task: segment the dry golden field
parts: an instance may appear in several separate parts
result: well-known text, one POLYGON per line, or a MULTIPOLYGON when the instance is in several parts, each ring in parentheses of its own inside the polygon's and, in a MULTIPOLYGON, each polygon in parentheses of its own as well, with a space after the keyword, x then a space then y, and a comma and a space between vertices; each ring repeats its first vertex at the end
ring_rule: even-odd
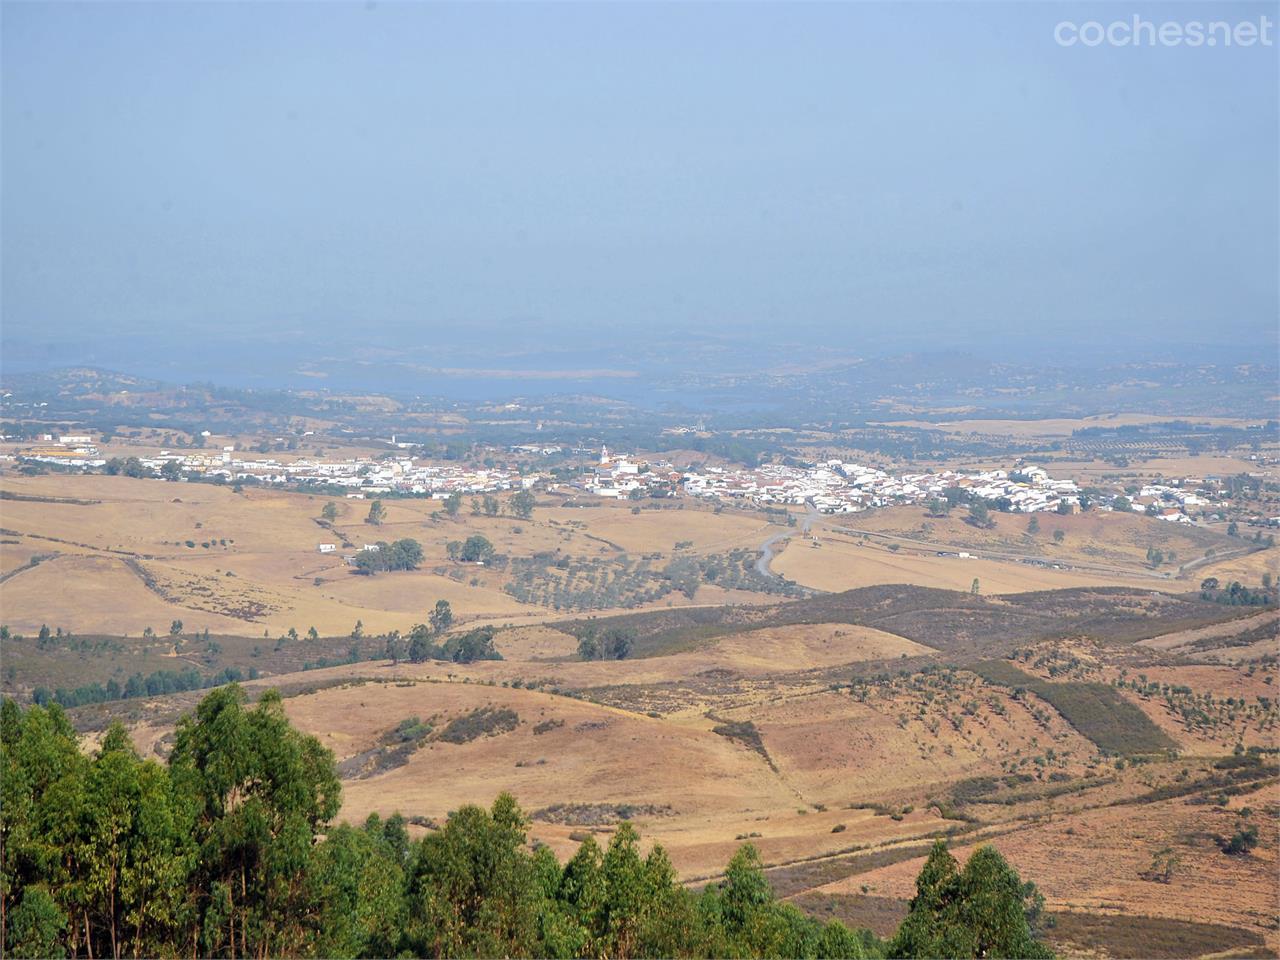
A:
MULTIPOLYGON (((807 908, 860 910, 872 901, 903 910, 927 838, 952 833, 961 859, 979 842, 992 841, 1045 895, 1051 912, 1074 911, 1082 921, 1134 924, 1153 918, 1192 919, 1275 945, 1276 888, 1263 882, 1275 868, 1276 777, 1249 774, 1241 791, 1216 804, 1220 759, 1236 744, 1275 747, 1275 719, 1207 731, 1166 708, 1160 698, 1122 694, 1173 738, 1181 755, 1128 766, 1106 756, 1046 699, 987 682, 962 669, 870 677, 862 686, 831 688, 831 669, 868 662, 890 666, 903 655, 932 662, 943 654, 881 631, 841 624, 802 624, 726 634, 693 650, 625 662, 578 662, 572 636, 546 625, 518 627, 497 635, 504 660, 470 663, 360 663, 250 682, 250 689, 304 682, 285 702, 291 720, 332 749, 344 772, 344 818, 399 811, 430 827, 463 802, 487 803, 498 790, 511 790, 533 816, 531 835, 567 858, 587 831, 608 836, 625 808, 648 840, 663 843, 682 876, 691 881, 713 877, 743 840, 754 842, 785 892, 807 908), (439 730, 479 709, 513 710, 516 725, 459 744, 430 739, 400 766, 378 766, 385 738, 399 722, 414 716, 439 730), (1261 826, 1259 851, 1240 858, 1221 853, 1214 838, 1245 822, 1261 826), (1174 851, 1176 868, 1169 884, 1142 878, 1158 850, 1174 851), (647 712, 645 690, 666 689, 662 712, 647 712), (758 741, 729 733, 754 728, 758 741)), ((1107 682, 1142 669, 1143 682, 1183 686, 1217 700, 1268 696, 1275 688, 1276 666, 1214 665, 1157 659, 1180 644, 1224 636, 1220 627, 1171 633, 1134 646, 1043 642, 1022 667, 1047 678, 1052 664, 1071 660, 1082 679, 1107 682)), ((162 711, 133 730, 140 747, 162 752, 173 715, 162 711)), ((1104 957, 1120 935, 1113 930, 1100 941, 1085 940, 1081 949, 1104 957)), ((1264 612, 1230 623, 1235 630, 1252 629, 1275 616, 1264 612)))
MULTIPOLYGON (((1033 821, 984 841, 992 843, 1024 876, 1035 876, 1049 908, 1093 914, 1127 914, 1220 924, 1261 933, 1273 954, 1280 946, 1275 920, 1280 906, 1276 832, 1280 790, 1273 784, 1241 800, 1232 800, 1224 807, 1191 806, 1179 798, 1140 806, 1125 805, 1061 814, 1048 821, 1033 821), (1261 838, 1255 853, 1245 857, 1224 856, 1213 839, 1213 834, 1230 834, 1237 828, 1242 807, 1253 809, 1261 838), (1168 849, 1177 860, 1168 883, 1143 878, 1157 854, 1168 849)), ((924 859, 917 857, 841 880, 819 890, 845 896, 866 887, 871 894, 905 900, 914 895, 914 880, 924 859)), ((974 844, 952 850, 961 862, 974 850, 974 844)))
MULTIPOLYGON (((553 613, 544 607, 520 602, 503 590, 508 578, 502 571, 456 564, 448 560, 447 543, 481 533, 501 555, 524 556, 547 552, 608 561, 631 554, 672 555, 677 542, 696 555, 754 546, 767 536, 768 524, 757 517, 696 507, 646 510, 636 516, 622 504, 580 509, 546 506, 528 520, 471 515, 466 508, 455 518, 445 517, 438 500, 388 500, 386 521, 376 527, 364 523, 368 502, 251 488, 238 495, 225 487, 108 476, 3 477, 0 487, 20 496, 84 503, 0 500, 0 526, 7 531, 0 546, 0 575, 13 574, 0 585, 6 623, 19 632, 32 632, 55 617, 46 599, 64 583, 77 585, 56 609, 56 624, 77 633, 141 634, 147 626, 160 631, 175 619, 196 630, 251 635, 317 628, 323 635, 345 634, 360 620, 367 631, 408 630, 439 599, 449 600, 457 615, 467 620, 538 621, 553 613), (408 537, 420 541, 426 558, 419 571, 356 577, 342 558, 365 544, 408 537), (330 530, 317 523, 327 502, 337 505, 339 517, 330 530), (37 553, 51 557, 38 566, 22 570, 37 553), (320 543, 335 543, 335 553, 319 554, 320 543)), ((698 603, 759 602, 761 595, 706 585, 697 596, 698 603)), ((662 600, 663 605, 689 603, 678 592, 662 600)))
POLYGON ((1136 574, 1094 574, 1032 566, 1012 561, 937 556, 936 548, 910 547, 892 551, 882 542, 863 541, 819 531, 813 541, 794 538, 771 566, 775 571, 806 586, 827 591, 837 591, 886 583, 902 583, 956 590, 970 590, 974 579, 979 579, 979 590, 987 595, 1073 587, 1110 585, 1143 586, 1156 582, 1136 574))
MULTIPOLYGON (((245 689, 281 688, 290 719, 333 751, 343 782, 342 819, 401 812, 427 831, 458 807, 509 790, 532 816, 531 836, 567 858, 588 832, 606 838, 624 816, 665 847, 685 881, 713 879, 743 841, 755 844, 781 892, 809 910, 847 910, 854 922, 878 923, 902 910, 930 838, 949 835, 960 857, 983 839, 997 844, 1080 940, 1070 955, 1133 956, 1114 933, 1094 934, 1092 924, 1192 918, 1210 926, 1195 946, 1161 948, 1160 956, 1200 956, 1216 932, 1276 948, 1276 795, 1277 613, 1206 604, 1195 597, 1203 567, 1180 581, 1144 569, 1149 544, 1191 560, 1223 538, 1126 515, 1042 516, 1040 534, 1028 536, 1025 516, 998 515, 991 531, 905 508, 821 521, 808 539, 795 527, 772 569, 820 591, 883 583, 955 589, 949 594, 903 586, 795 601, 703 585, 692 602, 678 592, 647 608, 656 632, 641 657, 580 661, 574 633, 592 615, 521 603, 504 591, 510 571, 450 563, 445 544, 479 532, 512 557, 542 552, 609 560, 627 553, 714 555, 753 546, 782 529, 751 513, 702 509, 539 506, 533 517, 432 517, 439 503, 391 500, 381 528, 362 523, 367 503, 343 500, 332 532, 316 523, 326 497, 155 481, 47 476, 0 479, 0 488, 26 496, 97 501, 83 504, 3 500, 3 621, 28 637, 10 663, 47 670, 54 654, 29 639, 41 623, 135 639, 147 625, 163 636, 171 619, 183 620, 184 636, 75 652, 69 685, 95 678, 94 661, 213 669, 227 662, 258 668, 245 689), (461 632, 488 622, 502 660, 390 662, 376 634, 421 622, 437 599, 450 600, 461 632), (316 553, 317 542, 418 538, 427 556, 418 572, 355 576, 338 556, 316 553), (1045 635, 1030 612, 1050 602, 1090 608, 1089 634, 1045 635), (1244 822, 1258 824, 1262 840, 1252 855, 1228 856, 1216 840, 1244 822), (392 756, 396 725, 415 716, 432 730, 417 748, 392 756), (370 639, 354 662, 335 664, 357 619, 370 639), (1142 877, 1166 846, 1178 859, 1169 884, 1142 877), (322 639, 267 640, 315 625, 322 639), (1131 731, 1159 749, 1128 750, 1123 739, 1131 731), (1011 682, 989 672, 991 661, 1021 672, 1011 682), (938 549, 979 553, 981 558, 937 557, 938 549), (1182 606, 1148 630, 1133 625, 1182 606), (1090 684, 1110 695, 1089 706, 1090 684), (1017 562, 1033 556, 1063 569, 1017 562), (209 627, 213 641, 185 636, 209 627), (453 743, 446 732, 473 725, 453 743)), ((199 701, 200 690, 78 707, 75 722, 98 737, 111 716, 125 719, 144 754, 164 756, 178 715, 199 701)))
POLYGON ((903 544, 918 541, 958 550, 1016 557, 1028 557, 1088 570, 1114 570, 1117 574, 1144 577, 1174 573, 1178 565, 1204 557, 1206 551, 1248 547, 1239 541, 1204 529, 1159 521, 1139 514, 1096 511, 1072 515, 1042 514, 991 514, 994 525, 989 529, 978 528, 966 522, 964 508, 953 510, 948 517, 930 517, 922 507, 904 506, 833 518, 825 526, 856 534, 867 533, 896 538, 903 544), (1146 565, 1147 548, 1153 547, 1174 558, 1152 572, 1146 565), (1027 532, 1033 515, 1041 528, 1035 534, 1027 532), (1060 544, 1053 536, 1059 529, 1064 536, 1060 544))
POLYGON ((1195 578, 1200 579, 1211 577, 1217 578, 1224 584, 1234 580, 1245 584, 1256 585, 1262 581, 1263 574, 1270 573, 1273 579, 1280 579, 1280 546, 1258 551, 1248 555, 1206 564, 1197 568, 1194 572, 1195 578))
MULTIPOLYGON (((45 500, 0 500, 0 577, 6 622, 21 632, 33 631, 52 617, 45 600, 59 583, 76 585, 57 612, 61 626, 79 633, 139 634, 179 619, 190 628, 249 635, 315 628, 325 635, 344 635, 360 620, 367 631, 408 630, 438 598, 448 600, 462 619, 537 623, 555 612, 506 593, 510 572, 448 561, 447 544, 480 533, 507 557, 562 556, 604 564, 647 557, 659 568, 674 556, 749 552, 781 529, 754 513, 728 510, 718 513, 692 501, 671 501, 634 513, 626 503, 573 508, 548 500, 527 520, 472 515, 467 507, 455 519, 444 516, 438 500, 388 500, 386 521, 375 527, 363 522, 368 502, 250 488, 239 494, 220 486, 111 476, 3 477, 0 487, 18 496, 45 500), (342 559, 366 543, 407 537, 420 541, 426 558, 417 572, 356 576, 342 559), (339 515, 330 529, 319 522, 321 508, 332 501, 339 515), (335 543, 335 553, 317 553, 320 543, 335 543)), ((1040 517, 1040 533, 1028 535, 1026 516, 997 514, 993 530, 971 528, 959 515, 930 519, 921 508, 904 507, 820 520, 806 538, 797 528, 771 566, 774 572, 816 590, 835 591, 884 583, 904 583, 968 591, 976 577, 984 594, 1102 585, 1158 586, 1210 549, 1240 549, 1239 541, 1134 515, 1099 513, 1040 517), (1144 562, 1149 546, 1173 558, 1154 571, 1144 562), (938 551, 974 553, 974 557, 937 556, 938 551)), ((1272 550, 1196 568, 1191 577, 1221 573, 1256 580, 1273 561, 1272 550)), ((703 584, 693 603, 759 603, 765 595, 703 584)), ((677 591, 657 602, 663 606, 691 603, 677 591)))
MULTIPOLYGON (((1207 550, 1248 550, 1241 542, 1206 530, 1161 522, 1141 515, 1095 511, 1078 515, 1036 514, 1039 532, 1029 533, 1030 515, 993 513, 994 526, 985 530, 966 523, 962 508, 945 517, 931 517, 922 506, 902 506, 821 519, 814 524, 809 537, 794 535, 772 568, 795 581, 821 590, 842 590, 882 583, 906 583, 967 591, 976 577, 982 593, 993 594, 1102 585, 1188 589, 1171 584, 1182 564, 1203 558, 1207 550), (1163 551, 1166 561, 1153 570, 1146 561, 1148 547, 1163 551), (962 552, 971 554, 966 559, 953 555, 962 552)), ((1263 550, 1237 560, 1243 566, 1261 566, 1263 550)), ((1205 567, 1197 567, 1187 575, 1198 584, 1205 567)))

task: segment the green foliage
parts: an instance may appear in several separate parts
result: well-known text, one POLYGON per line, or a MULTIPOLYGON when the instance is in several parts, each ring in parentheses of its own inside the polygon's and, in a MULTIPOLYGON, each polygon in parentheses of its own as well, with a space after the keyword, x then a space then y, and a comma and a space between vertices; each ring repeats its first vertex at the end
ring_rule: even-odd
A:
POLYGON ((483 626, 464 633, 451 636, 442 644, 437 644, 431 639, 433 632, 427 625, 417 624, 409 634, 408 657, 412 662, 419 663, 428 660, 442 660, 460 663, 469 663, 479 660, 502 660, 493 642, 495 631, 492 626, 483 626))
POLYGON ((594 630, 588 630, 579 638, 578 649, 578 654, 580 659, 586 661, 594 660, 600 658, 600 645, 594 630))
POLYGON ((252 952, 297 953, 314 933, 306 910, 305 883, 316 834, 337 814, 341 793, 331 753, 290 727, 278 692, 269 691, 252 711, 244 709, 244 695, 238 686, 228 686, 207 696, 194 712, 179 723, 169 766, 175 787, 188 799, 193 819, 190 835, 198 852, 193 871, 196 905, 203 916, 198 951, 207 955, 248 954, 252 952))
POLYGON ((357 554, 355 561, 356 570, 360 573, 370 575, 384 571, 416 570, 423 558, 423 551, 418 541, 410 538, 405 538, 389 543, 381 541, 374 545, 374 549, 364 549, 357 554))
MULTIPOLYGON (((343 826, 314 842, 338 808, 338 787, 330 754, 288 727, 278 696, 268 694, 256 709, 246 710, 238 688, 213 693, 181 725, 169 767, 138 759, 120 728, 110 731, 96 757, 80 754, 73 731, 58 707, 21 710, 6 700, 2 717, 3 803, 0 827, 6 924, 4 951, 13 956, 63 956, 70 952, 104 955, 143 954, 389 956, 400 950, 410 909, 405 872, 410 850, 401 821, 369 822, 362 831, 343 826)), ((508 841, 505 859, 517 863, 523 855, 508 841)), ((475 874, 488 875, 483 860, 469 864, 475 874)), ((492 848, 505 838, 483 837, 492 848)), ((417 863, 433 866, 425 850, 417 863)))
POLYGON ((103 469, 107 475, 122 475, 134 478, 143 478, 155 476, 153 471, 142 463, 137 457, 122 458, 112 458, 106 461, 103 469))
POLYGON ((491 542, 482 535, 476 534, 469 537, 461 545, 457 559, 463 562, 472 563, 485 563, 493 558, 495 550, 491 542))
MULTIPOLYGON (((129 677, 123 686, 113 678, 104 683, 87 684, 71 689, 58 688, 52 691, 38 686, 33 692, 33 701, 42 706, 55 702, 66 708, 121 699, 132 699, 209 688, 246 679, 245 673, 238 667, 229 667, 206 677, 191 666, 179 671, 159 670, 145 676, 138 672, 129 677)), ((248 679, 256 678, 256 670, 250 669, 248 679)))
MULTIPOLYGON (((731 860, 721 881, 696 892, 683 886, 660 845, 644 850, 633 826, 623 821, 603 851, 590 833, 563 867, 547 848, 529 848, 528 820, 510 795, 500 794, 489 809, 463 805, 421 840, 410 841, 403 818, 371 816, 363 825, 332 824, 340 804, 333 755, 289 725, 279 694, 269 690, 252 709, 234 684, 211 693, 180 723, 167 765, 138 757, 122 727, 109 729, 97 753, 84 754, 62 708, 0 703, 0 931, 4 953, 16 957, 110 956, 527 957, 764 957, 855 958, 884 956, 884 945, 870 933, 816 920, 775 898, 755 849, 745 845, 731 860)), ((1024 912, 1029 892, 994 850, 979 850, 961 874, 941 847, 923 871, 911 914, 893 944, 895 956, 1048 956, 1032 938, 1024 912)), ((519 721, 509 711, 481 710, 464 725, 483 736, 519 721)), ((429 735, 429 726, 410 716, 388 736, 410 745, 429 735)))
POLYGON ((1028 898, 1035 893, 1023 885, 1017 874, 993 847, 983 845, 972 855, 962 872, 942 840, 937 840, 917 880, 917 894, 889 950, 890 957, 961 958, 995 957, 1008 958, 1045 958, 1053 954, 1034 938, 1027 918, 1028 898))
POLYGON ((1221 587, 1217 578, 1206 578, 1201 585, 1201 599, 1230 606, 1261 606, 1275 603, 1277 599, 1275 592, 1271 588, 1270 574, 1264 575, 1262 589, 1254 590, 1246 587, 1238 581, 1232 581, 1225 587, 1221 587))
POLYGON ((591 625, 583 630, 579 639, 578 652, 580 659, 587 660, 601 659, 622 660, 630 656, 635 642, 635 632, 627 628, 614 626, 598 631, 591 625))
POLYGON ((523 519, 528 519, 532 516, 536 501, 534 495, 527 490, 521 490, 512 497, 510 503, 512 513, 517 517, 523 519))
POLYGON ((437 601, 428 618, 432 633, 443 633, 452 625, 454 617, 449 601, 441 599, 437 601))
POLYGON ((479 660, 501 660, 502 656, 496 649, 493 640, 495 632, 492 626, 483 626, 459 635, 451 636, 442 647, 443 659, 459 663, 469 663, 479 660))
POLYGON ((969 503, 967 522, 981 528, 991 528, 995 527, 995 521, 990 515, 990 511, 985 501, 977 499, 969 503))
POLYGON ((438 736, 441 741, 458 744, 466 743, 484 736, 495 735, 513 730, 519 723, 519 716, 513 711, 506 708, 481 707, 455 718, 448 723, 438 736))
POLYGON ((61 941, 68 924, 67 916, 43 887, 31 886, 24 891, 20 902, 12 914, 10 932, 7 940, 9 956, 22 958, 64 958, 66 953, 61 941))
POLYGON ((1221 846, 1223 852, 1229 855, 1248 855, 1258 844, 1258 830, 1255 824, 1247 824, 1235 831, 1231 838, 1222 841, 1221 846))
POLYGON ((432 731, 432 726, 428 723, 423 723, 418 716, 412 716, 403 720, 383 738, 388 742, 395 744, 419 741, 428 736, 432 731))

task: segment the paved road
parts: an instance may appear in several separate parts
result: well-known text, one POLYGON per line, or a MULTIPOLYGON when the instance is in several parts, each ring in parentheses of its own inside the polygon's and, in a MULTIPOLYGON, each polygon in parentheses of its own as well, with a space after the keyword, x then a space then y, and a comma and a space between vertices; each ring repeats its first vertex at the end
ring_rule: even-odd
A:
POLYGON ((1205 556, 1195 559, 1179 567, 1179 576, 1186 576, 1199 567, 1251 554, 1266 547, 1250 544, 1218 553, 1211 557, 1205 556))
MULTIPOLYGON (((795 531, 787 530, 770 536, 762 542, 759 548, 761 554, 756 563, 756 570, 762 576, 782 579, 780 575, 771 570, 770 565, 775 554, 774 548, 775 544, 794 535, 795 531)), ((807 507, 807 513, 801 525, 801 532, 806 533, 810 531, 813 524, 819 520, 821 515, 810 503, 807 507)))
POLYGON ((756 563, 756 570, 762 577, 781 577, 769 568, 774 555, 774 545, 780 541, 792 536, 792 531, 785 531, 772 535, 761 543, 759 550, 760 555, 756 563))

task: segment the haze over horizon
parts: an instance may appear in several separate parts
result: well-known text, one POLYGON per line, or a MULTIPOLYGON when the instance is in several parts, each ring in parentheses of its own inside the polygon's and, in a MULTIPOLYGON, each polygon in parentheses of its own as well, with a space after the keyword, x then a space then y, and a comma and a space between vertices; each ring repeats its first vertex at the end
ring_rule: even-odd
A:
POLYGON ((643 350, 693 337, 746 360, 824 349, 862 355, 925 349, 1024 359, 1273 358, 1277 325, 1277 59, 1276 48, 1060 48, 1053 25, 1065 19, 1277 19, 1277 4, 1086 5, 944 4, 887 5, 5 4, 3 8, 3 346, 7 370, 87 363, 179 379, 243 373, 284 383, 330 359, 406 357, 425 367, 575 370, 643 363, 643 350))

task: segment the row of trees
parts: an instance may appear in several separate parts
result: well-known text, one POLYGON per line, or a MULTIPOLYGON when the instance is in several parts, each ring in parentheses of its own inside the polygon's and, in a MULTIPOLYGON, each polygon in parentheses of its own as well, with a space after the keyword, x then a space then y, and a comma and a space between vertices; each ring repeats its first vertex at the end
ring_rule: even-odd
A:
MULTIPOLYGON (((945 490, 945 497, 931 497, 926 503, 926 515, 933 518, 944 518, 949 516, 952 509, 958 505, 967 503, 968 510, 965 522, 983 529, 990 529, 996 527, 996 521, 991 515, 992 508, 1000 512, 1013 512, 1014 502, 1007 497, 999 497, 989 501, 979 497, 962 488, 953 487, 945 490)), ((1069 515, 1072 511, 1071 504, 1061 499, 1055 511, 1060 515, 1069 515)), ((1028 526, 1028 534, 1035 535, 1039 530, 1039 519, 1033 514, 1028 526)), ((1086 494, 1077 497, 1081 510, 1088 509, 1089 500, 1086 494)), ((1129 509, 1127 500, 1124 509, 1129 509)))
POLYGON ((362 826, 333 825, 341 801, 332 753, 291 727, 274 690, 250 710, 238 685, 210 693, 180 724, 168 763, 140 759, 121 726, 111 728, 94 754, 84 754, 62 709, 0 705, 0 944, 14 957, 222 956, 418 957, 862 957, 871 956, 1046 957, 1024 918, 1025 891, 1014 871, 990 848, 975 853, 962 873, 940 844, 921 875, 911 912, 897 937, 888 944, 834 922, 822 924, 774 898, 754 849, 746 845, 731 859, 722 881, 696 893, 682 886, 660 845, 643 854, 636 831, 624 822, 604 850, 589 838, 563 867, 547 847, 529 846, 528 820, 511 797, 502 793, 488 810, 469 804, 452 813, 442 828, 411 842, 403 818, 371 816, 362 826))
MULTIPOLYGON (((512 516, 521 519, 531 519, 536 501, 533 494, 526 490, 521 490, 512 496, 507 503, 512 516)), ((479 498, 472 498, 471 511, 473 515, 495 517, 501 514, 502 505, 498 498, 490 494, 485 494, 479 498)), ((456 516, 461 503, 461 495, 455 491, 445 502, 446 510, 450 516, 456 516)))
MULTIPOLYGON (((178 671, 158 670, 144 676, 141 672, 133 673, 122 686, 114 677, 104 683, 92 683, 73 688, 58 688, 52 691, 46 686, 37 686, 32 693, 33 702, 40 705, 55 703, 67 708, 122 699, 158 696, 213 687, 246 679, 246 675, 239 667, 228 667, 217 673, 206 677, 192 666, 178 671)), ((247 679, 257 679, 258 668, 250 668, 247 679)))
MULTIPOLYGON (((415 624, 407 636, 402 636, 398 630, 386 634, 382 655, 394 662, 405 660, 416 663, 434 660, 469 663, 479 660, 499 660, 503 658, 494 645, 495 629, 491 626, 484 626, 437 641, 455 622, 450 602, 441 598, 428 613, 427 623, 415 624)), ((363 623, 358 621, 351 635, 355 641, 363 637, 363 623)))
POLYGON ((416 570, 423 560, 423 551, 419 542, 410 538, 404 538, 390 543, 381 541, 358 552, 353 563, 358 573, 372 575, 378 572, 389 571, 416 570))
MULTIPOLYGON (((508 508, 512 516, 521 519, 531 519, 537 501, 530 491, 521 489, 508 500, 508 508)), ((471 505, 473 515, 498 516, 501 512, 501 503, 497 498, 489 493, 480 498, 473 498, 471 505)), ((463 503, 463 494, 455 490, 443 499, 443 503, 446 514, 450 517, 455 517, 460 513, 463 503)))
POLYGON ((479 660, 499 660, 503 658, 494 645, 495 629, 490 626, 484 626, 448 637, 442 642, 436 642, 433 638, 435 632, 427 625, 417 624, 406 638, 394 632, 386 637, 385 656, 395 662, 406 660, 417 663, 433 660, 469 663, 479 660))
POLYGON ((170 481, 178 481, 185 475, 180 463, 173 460, 166 460, 157 471, 148 466, 135 456, 125 458, 113 457, 106 461, 102 471, 108 475, 121 475, 133 478, 153 478, 157 477, 170 481))
MULTIPOLYGON (((509 499, 508 506, 512 516, 522 519, 531 519, 536 502, 533 494, 526 490, 520 490, 509 499)), ((491 494, 486 494, 481 498, 472 498, 472 515, 497 517, 501 512, 501 502, 491 494)), ((381 525, 386 518, 386 509, 382 501, 374 499, 371 503, 364 522, 373 525, 381 525)), ((446 513, 451 517, 457 517, 462 505, 462 494, 455 490, 443 500, 446 513)), ((337 519, 337 507, 327 503, 322 514, 325 519, 331 521, 337 519)))
POLYGON ((1276 602, 1277 598, 1272 583, 1272 576, 1269 572, 1263 574, 1262 589, 1251 589, 1243 585, 1238 581, 1231 581, 1224 587, 1216 577, 1207 578, 1201 582, 1201 599, 1228 605, 1258 606, 1276 602))
POLYGON ((155 476, 154 470, 142 463, 139 458, 131 456, 126 458, 113 457, 107 460, 103 467, 104 474, 113 475, 121 475, 134 478, 149 478, 155 476))

